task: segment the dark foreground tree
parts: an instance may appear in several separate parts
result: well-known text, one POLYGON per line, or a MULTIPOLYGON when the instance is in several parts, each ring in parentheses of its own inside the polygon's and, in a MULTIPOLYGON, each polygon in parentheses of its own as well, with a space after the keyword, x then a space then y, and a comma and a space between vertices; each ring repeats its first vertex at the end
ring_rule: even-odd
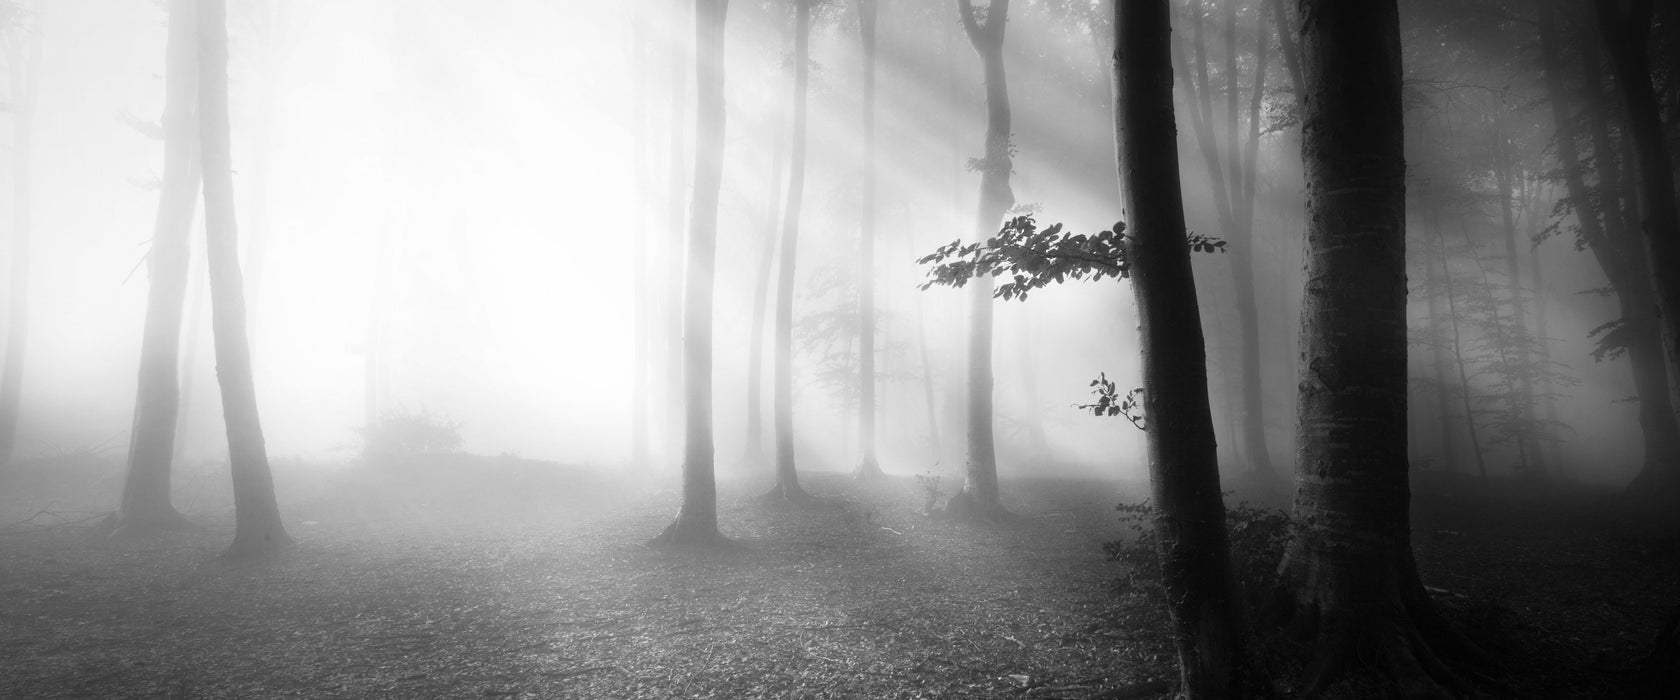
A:
POLYGON ((711 546, 726 542, 718 531, 712 423, 712 316, 717 220, 721 184, 725 121, 724 86, 724 30, 729 0, 695 0, 696 148, 693 195, 691 199, 683 335, 685 429, 682 502, 675 521, 649 543, 655 546, 711 546))
MULTIPOLYGON (((976 240, 984 240, 997 231, 1006 213, 1016 202, 1009 182, 1012 170, 1011 115, 1003 54, 1003 50, 1010 0, 993 0, 980 12, 970 0, 957 0, 962 26, 981 63, 986 97, 987 124, 984 157, 972 160, 969 167, 980 172, 981 181, 976 220, 976 240)), ((992 517, 1004 513, 999 499, 994 431, 993 402, 991 277, 981 277, 972 285, 968 345, 967 448, 964 485, 945 506, 946 513, 960 517, 992 517)))
POLYGON ((1302 311, 1297 481, 1293 533, 1281 565, 1285 622, 1313 643, 1305 684, 1311 697, 1351 666, 1364 663, 1385 670, 1406 697, 1447 697, 1466 686, 1451 664, 1477 656, 1443 622, 1418 577, 1410 543, 1407 444, 1407 363, 1404 210, 1405 197, 1399 23, 1395 1, 1299 0, 1305 86, 1303 151, 1308 213, 1306 278, 1302 311))
POLYGON ((863 173, 861 186, 858 348, 859 356, 859 438, 860 460, 854 472, 857 478, 866 479, 882 476, 876 453, 876 405, 874 269, 876 163, 875 152, 875 96, 877 1, 873 0, 858 0, 860 40, 863 59, 863 88, 861 121, 863 173))
POLYGON ((1247 664, 1245 617, 1230 563, 1212 417, 1209 407, 1205 349, 1182 203, 1172 92, 1170 9, 1168 0, 1122 0, 1115 2, 1116 139, 1123 186, 1131 206, 1132 234, 1124 239, 1139 319, 1144 408, 1152 498, 1156 506, 1155 529, 1181 675, 1181 698, 1245 697, 1245 684, 1253 683, 1247 664))
MULTIPOLYGON (((1672 405, 1680 405, 1680 327, 1680 206, 1676 197, 1673 164, 1661 120, 1661 108, 1652 83, 1649 50, 1653 8, 1651 0, 1602 0, 1595 5, 1605 48, 1626 113, 1628 135, 1637 164, 1638 204, 1644 229, 1644 241, 1668 370, 1672 405)), ((1680 494, 1680 483, 1671 471, 1651 485, 1670 495, 1680 494)))
POLYGON ((766 497, 802 503, 810 498, 799 485, 795 456, 795 442, 792 413, 792 360, 793 292, 805 176, 808 114, 809 50, 812 0, 796 0, 793 64, 794 68, 790 168, 784 205, 775 319, 775 363, 773 380, 776 484, 766 497))
POLYGON ((195 113, 197 45, 196 0, 171 0, 168 6, 164 109, 162 117, 164 158, 163 177, 147 265, 150 283, 124 489, 118 512, 104 524, 117 536, 148 535, 188 524, 171 503, 171 475, 181 400, 178 359, 184 303, 187 289, 192 221, 200 185, 195 113))
POLYGON ((241 559, 265 555, 292 543, 281 522, 258 411, 247 332, 243 282, 239 263, 231 155, 227 71, 226 0, 201 0, 198 10, 199 44, 198 111, 215 354, 228 441, 236 516, 236 533, 224 558, 241 559))

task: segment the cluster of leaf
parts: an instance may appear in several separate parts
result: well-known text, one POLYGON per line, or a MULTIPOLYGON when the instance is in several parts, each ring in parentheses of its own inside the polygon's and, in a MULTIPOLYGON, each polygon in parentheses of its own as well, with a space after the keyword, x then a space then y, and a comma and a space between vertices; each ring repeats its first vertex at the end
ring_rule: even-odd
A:
POLYGON ((1074 405, 1080 411, 1089 411, 1094 415, 1100 417, 1125 416, 1138 430, 1146 430, 1145 419, 1142 404, 1144 392, 1143 388, 1133 388, 1123 397, 1119 396, 1116 384, 1106 378, 1106 373, 1100 373, 1099 378, 1090 382, 1092 392, 1097 398, 1096 403, 1074 405))
MULTIPOLYGON (((1126 250, 1126 226, 1123 221, 1095 234, 1067 234, 1059 222, 1040 231, 1032 215, 1019 215, 1008 220, 998 234, 982 242, 966 244, 957 239, 918 259, 919 264, 932 265, 927 280, 919 287, 924 290, 936 285, 962 288, 972 277, 1001 276, 1007 279, 994 287, 993 298, 1025 300, 1029 291, 1071 280, 1097 281, 1108 277, 1128 278, 1132 269, 1126 250)), ((1186 243, 1193 253, 1225 252, 1227 241, 1199 234, 1189 234, 1186 243)))
POLYGON ((921 290, 940 285, 961 288, 973 277, 1005 275, 1009 280, 995 287, 992 296, 1006 300, 1026 298, 1028 291, 1068 280, 1098 280, 1108 277, 1127 277, 1130 270, 1124 247, 1124 223, 1118 223, 1111 229, 1092 235, 1064 233, 1060 223, 1039 230, 1033 217, 1024 215, 1011 218, 997 235, 982 242, 966 244, 956 240, 919 259, 918 264, 933 265, 921 290))

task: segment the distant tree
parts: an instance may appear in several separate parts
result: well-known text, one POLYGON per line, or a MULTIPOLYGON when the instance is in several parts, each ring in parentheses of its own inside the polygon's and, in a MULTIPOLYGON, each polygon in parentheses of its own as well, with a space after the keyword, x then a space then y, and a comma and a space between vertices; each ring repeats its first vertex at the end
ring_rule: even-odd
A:
POLYGON ((776 483, 767 497, 793 502, 806 502, 810 498, 799 485, 795 456, 795 441, 792 408, 792 359, 793 293, 806 165, 810 34, 812 5, 817 0, 795 0, 791 148, 788 179, 783 213, 779 271, 775 312, 775 341, 774 408, 776 483))
MULTIPOLYGON (((982 175, 975 222, 976 240, 984 240, 996 231, 1015 201, 1009 182, 1013 167, 1012 120, 1003 52, 1010 0, 991 0, 987 6, 977 9, 972 0, 956 0, 964 33, 980 59, 986 96, 987 124, 984 157, 971 160, 969 167, 982 175)), ((983 277, 972 285, 968 342, 967 448, 964 485, 949 501, 944 509, 952 515, 990 517, 1004 513, 999 497, 994 430, 993 399, 991 278, 983 277)))
MULTIPOLYGON (((1676 197, 1673 164, 1661 120, 1661 109, 1651 80, 1652 68, 1649 53, 1653 8, 1652 0, 1620 0, 1595 3, 1601 35, 1625 112, 1629 139, 1637 166, 1638 203, 1644 230, 1644 244, 1669 375, 1671 401, 1680 406, 1680 342, 1680 206, 1676 197)), ((1671 470, 1665 477, 1651 484, 1672 497, 1680 494, 1680 481, 1671 470)))
POLYGON ((634 0, 627 13, 631 35, 631 72, 634 77, 632 109, 633 159, 633 185, 635 189, 634 225, 633 336, 630 461, 634 468, 645 469, 651 466, 649 455, 649 419, 653 405, 649 398, 652 353, 651 280, 657 277, 657 271, 651 271, 649 209, 650 173, 648 141, 650 137, 648 107, 650 88, 648 78, 649 55, 655 42, 650 36, 650 1, 634 0))
MULTIPOLYGON (((778 242, 778 227, 782 201, 777 195, 784 186, 787 143, 785 131, 785 112, 777 108, 771 134, 773 145, 770 160, 770 177, 766 191, 761 252, 756 267, 752 311, 749 329, 749 347, 746 384, 745 437, 740 464, 751 472, 768 463, 763 451, 763 366, 765 317, 769 294, 769 285, 778 242)), ((779 65, 783 55, 791 51, 792 33, 787 30, 790 19, 777 11, 774 15, 782 39, 777 59, 779 65)), ((778 68, 776 74, 779 80, 784 72, 778 68)))
MULTIPOLYGON (((1587 249, 1603 272, 1617 298, 1621 317, 1605 325, 1601 348, 1611 353, 1626 352, 1638 401, 1643 453, 1642 467, 1630 490, 1634 493, 1658 493, 1660 483, 1680 482, 1680 425, 1676 421, 1669 386, 1669 374, 1654 312, 1656 306, 1643 243, 1626 220, 1620 188, 1618 151, 1612 147, 1606 111, 1595 96, 1584 128, 1576 116, 1578 102, 1568 83, 1564 22, 1579 24, 1588 17, 1560 17, 1561 10, 1574 7, 1555 0, 1538 2, 1540 50, 1547 94, 1556 133, 1554 153, 1567 194, 1559 209, 1574 214, 1579 247, 1587 249), (1591 165, 1597 166, 1596 185, 1588 185, 1591 165)), ((1581 63, 1588 71, 1583 82, 1595 93, 1599 91, 1597 38, 1588 36, 1581 43, 1581 63)))
POLYGON ((724 44, 728 0, 695 0, 696 144, 693 194, 690 205, 683 341, 685 434, 682 503, 674 522, 649 543, 658 546, 714 546, 725 542, 717 527, 717 515, 712 414, 712 323, 718 206, 721 187, 726 110, 724 102, 725 71, 724 44))
POLYGON ((171 504, 171 472, 181 405, 179 359, 183 311, 188 281, 191 228, 201 183, 195 101, 197 94, 197 35, 196 0, 171 0, 168 6, 168 37, 165 50, 165 102, 162 121, 164 159, 162 184, 147 262, 150 284, 124 490, 118 512, 105 524, 116 535, 146 535, 187 524, 171 504))
POLYGON ((31 214, 31 151, 39 74, 40 43, 31 9, 21 3, 8 1, 0 4, 0 34, 4 41, 9 79, 9 110, 13 126, 13 152, 10 158, 13 170, 14 202, 7 321, 3 363, 0 367, 0 465, 9 462, 14 453, 20 412, 23 376, 28 341, 31 214))
POLYGON ((876 344, 875 340, 876 316, 874 293, 874 257, 876 202, 875 109, 877 45, 877 0, 857 0, 863 68, 863 86, 861 123, 863 160, 860 211, 860 258, 858 299, 859 335, 858 345, 859 425, 860 460, 853 473, 858 479, 869 479, 882 476, 876 453, 876 344))
POLYGON ((1223 119, 1226 133, 1222 144, 1216 129, 1213 86, 1208 75, 1209 60, 1204 39, 1203 3, 1198 0, 1190 4, 1195 61, 1193 73, 1179 50, 1177 84, 1185 91, 1190 121, 1202 155, 1223 237, 1232 244, 1230 262, 1240 337, 1241 370, 1238 374, 1243 410, 1241 427, 1247 473, 1263 479, 1276 479, 1265 437, 1264 402, 1261 379, 1259 314, 1254 279, 1254 231, 1257 169, 1261 108, 1265 92, 1269 54, 1264 13, 1254 11, 1255 56, 1252 81, 1244 108, 1238 72, 1238 0, 1224 2, 1225 104, 1223 119), (1239 138, 1239 127, 1246 125, 1246 133, 1239 138))
POLYGON ((1410 542, 1407 425, 1406 283, 1404 238, 1405 196, 1399 14, 1395 1, 1349 3, 1339 0, 1299 0, 1304 87, 1303 159, 1308 190, 1307 269, 1303 306, 1295 527, 1281 565, 1287 623, 1314 636, 1304 693, 1313 697, 1356 662, 1385 670, 1406 697, 1450 697, 1463 683, 1453 664, 1474 662, 1480 655, 1446 626, 1419 579, 1410 542))
POLYGON ((239 262, 231 154, 227 76, 228 56, 225 0, 199 0, 198 110, 212 309, 212 322, 217 368, 228 441, 236 516, 236 534, 224 557, 234 559, 258 557, 292 544, 281 522, 259 416, 247 332, 243 282, 239 262))

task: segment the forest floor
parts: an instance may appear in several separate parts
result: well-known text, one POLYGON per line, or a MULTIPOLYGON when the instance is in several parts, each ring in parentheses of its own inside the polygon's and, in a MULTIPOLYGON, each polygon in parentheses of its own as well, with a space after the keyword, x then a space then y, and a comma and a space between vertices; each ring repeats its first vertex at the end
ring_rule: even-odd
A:
MULTIPOLYGON (((1123 566, 1104 559, 1102 542, 1131 536, 1113 506, 1143 497, 1141 484, 1040 479, 1005 480, 1006 503, 1018 517, 989 526, 948 522, 925 515, 926 485, 908 476, 862 486, 841 474, 807 473, 804 484, 821 502, 802 508, 764 503, 759 480, 725 481, 719 494, 722 528, 741 548, 707 555, 661 553, 642 546, 675 514, 676 490, 643 490, 585 472, 508 458, 463 458, 400 470, 278 464, 281 504, 298 547, 260 564, 224 565, 213 560, 231 537, 231 512, 205 483, 226 477, 207 470, 182 476, 180 506, 202 529, 145 542, 115 542, 92 535, 93 516, 121 490, 117 464, 71 459, 14 469, 0 495, 0 698, 331 698, 1093 698, 1164 686, 1174 672, 1158 600, 1113 592, 1123 566)), ((1680 592, 1675 542, 1639 531, 1604 497, 1576 493, 1476 504, 1455 503, 1446 489, 1419 498, 1419 566, 1451 616, 1502 661, 1517 697, 1634 698, 1627 672, 1680 592)))

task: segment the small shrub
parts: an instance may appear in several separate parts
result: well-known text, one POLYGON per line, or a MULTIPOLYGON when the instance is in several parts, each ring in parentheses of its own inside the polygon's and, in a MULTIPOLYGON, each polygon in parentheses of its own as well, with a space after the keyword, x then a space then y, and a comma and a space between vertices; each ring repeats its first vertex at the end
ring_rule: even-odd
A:
MULTIPOLYGON (((1290 532, 1291 523, 1288 514, 1281 510, 1253 507, 1245 502, 1227 509, 1226 520, 1233 569, 1251 606, 1277 585, 1277 568, 1290 532)), ((1139 503, 1117 505, 1121 522, 1135 533, 1132 537, 1103 543, 1104 550, 1109 559, 1125 565, 1125 571, 1112 584, 1119 594, 1152 594, 1162 589, 1159 553, 1151 520, 1156 510, 1149 501, 1139 503)))
POLYGON ((377 425, 363 428, 359 431, 364 441, 364 458, 371 463, 393 463, 420 456, 458 453, 462 443, 460 423, 423 409, 419 411, 401 411, 385 414, 377 425))
POLYGON ((938 502, 942 494, 939 484, 941 476, 935 475, 930 471, 923 474, 915 475, 916 483, 924 498, 924 514, 932 515, 938 507, 938 502))

